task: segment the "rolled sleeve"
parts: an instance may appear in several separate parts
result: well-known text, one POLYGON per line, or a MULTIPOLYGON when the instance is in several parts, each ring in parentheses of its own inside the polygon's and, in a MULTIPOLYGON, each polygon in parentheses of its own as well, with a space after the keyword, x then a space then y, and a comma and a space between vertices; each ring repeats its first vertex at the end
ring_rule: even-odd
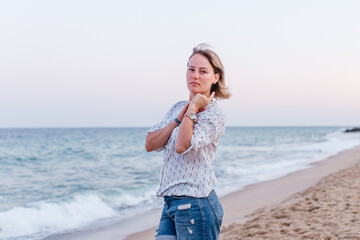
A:
MULTIPOLYGON (((161 129, 167 125, 166 122, 166 115, 162 121, 158 123, 154 126, 147 130, 148 135, 149 133, 157 131, 161 129)), ((160 151, 164 150, 164 146, 162 147, 161 147, 157 149, 154 150, 157 152, 162 152, 160 151)))
POLYGON ((158 123, 149 129, 148 128, 147 133, 149 133, 157 131, 163 128, 168 124, 166 120, 166 116, 162 121, 158 123))
MULTIPOLYGON (((169 112, 168 110, 168 112, 165 116, 162 121, 158 123, 149 129, 147 131, 148 134, 152 132, 154 132, 160 130, 166 126, 166 125, 170 123, 168 122, 169 114, 170 110, 169 112)), ((162 152, 160 151, 164 150, 164 146, 162 147, 161 147, 155 150, 157 152, 162 152)))
POLYGON ((203 148, 208 145, 213 144, 217 144, 220 138, 224 131, 225 127, 225 116, 218 108, 214 108, 207 112, 206 111, 198 114, 198 121, 194 125, 193 135, 191 139, 191 144, 189 148, 181 154, 185 155, 203 148))
MULTIPOLYGON (((156 131, 160 130, 166 126, 172 121, 174 120, 178 113, 179 109, 183 103, 182 102, 178 102, 171 107, 165 115, 163 119, 158 123, 149 129, 148 128, 147 133, 155 132, 156 131)), ((163 150, 165 148, 163 147, 160 148, 155 150, 155 151, 159 152, 163 150)))

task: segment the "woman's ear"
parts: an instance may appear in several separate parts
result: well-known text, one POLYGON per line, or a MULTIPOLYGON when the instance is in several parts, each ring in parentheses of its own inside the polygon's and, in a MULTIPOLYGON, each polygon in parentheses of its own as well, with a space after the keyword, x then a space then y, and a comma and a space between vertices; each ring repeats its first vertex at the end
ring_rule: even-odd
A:
POLYGON ((218 82, 220 75, 219 73, 216 73, 214 77, 215 77, 215 82, 212 83, 215 84, 218 82))

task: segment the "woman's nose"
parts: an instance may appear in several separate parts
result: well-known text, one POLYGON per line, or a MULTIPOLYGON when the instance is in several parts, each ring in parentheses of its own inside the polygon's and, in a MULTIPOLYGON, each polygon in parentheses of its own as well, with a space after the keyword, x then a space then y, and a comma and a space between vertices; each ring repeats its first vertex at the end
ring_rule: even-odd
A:
POLYGON ((193 73, 193 77, 194 79, 198 79, 198 75, 197 71, 194 71, 193 73))

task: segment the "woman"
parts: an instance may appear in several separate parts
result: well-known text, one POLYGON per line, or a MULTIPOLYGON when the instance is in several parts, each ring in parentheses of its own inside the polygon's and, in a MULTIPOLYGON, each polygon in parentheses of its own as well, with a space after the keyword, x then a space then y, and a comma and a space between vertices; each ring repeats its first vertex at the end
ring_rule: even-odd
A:
POLYGON ((163 197, 165 202, 155 240, 183 240, 200 239, 205 240, 218 239, 223 216, 223 210, 215 191, 213 190, 216 179, 211 167, 215 154, 218 142, 225 129, 225 117, 213 98, 220 99, 228 99, 230 95, 226 88, 222 63, 216 53, 208 49, 206 44, 201 44, 194 48, 188 61, 186 77, 189 94, 189 101, 181 101, 172 106, 162 121, 148 130, 145 146, 147 151, 159 151, 164 150, 164 159, 161 171, 160 186, 156 196, 163 197))

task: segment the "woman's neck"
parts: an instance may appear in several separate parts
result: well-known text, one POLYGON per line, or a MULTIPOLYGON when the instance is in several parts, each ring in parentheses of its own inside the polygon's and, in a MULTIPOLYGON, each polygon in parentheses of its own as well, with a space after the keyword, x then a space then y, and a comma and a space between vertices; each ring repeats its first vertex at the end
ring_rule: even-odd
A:
MULTIPOLYGON (((194 93, 190 92, 189 97, 189 103, 191 101, 196 94, 197 93, 194 93)), ((204 95, 208 98, 209 98, 210 94, 210 93, 204 95)))

